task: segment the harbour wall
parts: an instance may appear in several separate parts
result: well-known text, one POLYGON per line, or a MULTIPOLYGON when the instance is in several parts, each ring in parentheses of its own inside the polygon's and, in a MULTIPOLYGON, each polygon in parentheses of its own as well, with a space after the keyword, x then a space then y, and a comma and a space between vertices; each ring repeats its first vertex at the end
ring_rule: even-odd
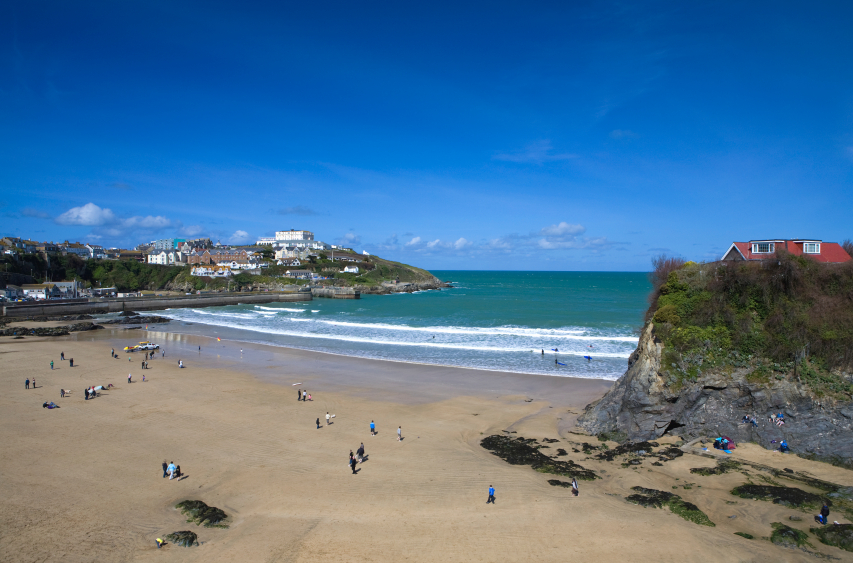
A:
POLYGON ((256 304, 278 302, 289 302, 312 301, 312 293, 300 292, 280 293, 276 292, 199 295, 172 297, 133 297, 117 299, 101 299, 90 301, 73 300, 75 302, 44 302, 28 304, 9 304, 2 307, 2 317, 56 316, 84 314, 99 314, 126 311, 163 310, 173 308, 204 307, 244 304, 256 304))
POLYGON ((313 297, 341 299, 360 299, 360 293, 352 288, 330 288, 314 287, 310 289, 313 297))

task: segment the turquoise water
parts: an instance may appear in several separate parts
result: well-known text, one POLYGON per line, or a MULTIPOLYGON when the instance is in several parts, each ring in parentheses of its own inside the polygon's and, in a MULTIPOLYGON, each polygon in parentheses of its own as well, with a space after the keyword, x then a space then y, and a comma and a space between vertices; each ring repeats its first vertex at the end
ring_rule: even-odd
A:
POLYGON ((169 330, 220 337, 229 340, 254 342, 369 358, 526 373, 615 379, 625 371, 627 359, 636 346, 650 285, 646 273, 433 271, 441 279, 454 282, 454 289, 382 296, 365 295, 359 300, 316 299, 310 302, 168 310, 163 314, 177 320, 169 330))

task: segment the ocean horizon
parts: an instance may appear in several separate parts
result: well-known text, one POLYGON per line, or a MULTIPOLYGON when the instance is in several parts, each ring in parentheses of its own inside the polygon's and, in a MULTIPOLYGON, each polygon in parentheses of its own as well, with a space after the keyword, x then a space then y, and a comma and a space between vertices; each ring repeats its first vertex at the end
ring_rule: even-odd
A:
POLYGON ((615 380, 625 371, 628 358, 636 347, 650 288, 647 272, 543 272, 440 270, 431 272, 440 279, 453 282, 454 288, 387 295, 364 295, 358 300, 315 299, 310 302, 180 309, 170 309, 161 314, 172 319, 170 331, 241 341, 374 359, 520 373, 615 380))

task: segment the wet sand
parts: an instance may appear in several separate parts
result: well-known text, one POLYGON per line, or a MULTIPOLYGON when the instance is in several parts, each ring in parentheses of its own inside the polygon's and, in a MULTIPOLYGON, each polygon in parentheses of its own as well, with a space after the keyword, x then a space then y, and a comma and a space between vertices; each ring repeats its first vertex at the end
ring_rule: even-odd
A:
MULTIPOLYGON (((733 535, 736 530, 767 537, 771 522, 783 521, 806 531, 812 515, 768 503, 734 498, 726 492, 745 480, 739 473, 704 478, 688 472, 691 467, 713 466, 714 460, 687 455, 658 467, 623 468, 620 463, 588 460, 571 446, 596 439, 571 433, 576 416, 613 383, 605 381, 532 376, 368 360, 165 333, 111 329, 56 338, 0 338, 0 561, 240 561, 768 561, 811 561, 807 553, 733 535), (481 438, 506 430, 528 437, 560 439, 550 447, 568 449, 570 459, 602 473, 603 479, 581 483, 581 496, 548 484, 549 477, 526 466, 512 466, 480 447, 481 438), (700 527, 667 511, 628 504, 624 499, 635 485, 670 490, 686 481, 703 485, 677 493, 698 505, 718 526, 700 527), (206 528, 187 523, 173 505, 184 499, 200 499, 231 514, 229 529, 206 528), (166 359, 158 352, 149 370, 140 370, 141 355, 119 352, 119 359, 110 359, 110 348, 147 339, 165 346, 166 359), (169 545, 157 551, 154 540, 178 529, 197 532, 201 546, 187 549, 169 545), (364 443, 368 457, 354 476, 347 465, 349 452, 364 443), (175 482, 161 477, 164 458, 180 465, 187 478, 175 482), (116 386, 92 401, 83 401, 83 387, 111 383, 116 386), (304 382, 314 401, 297 403, 294 382, 304 382), (497 505, 485 505, 489 484, 496 487, 497 505), (24 378, 36 376, 38 389, 24 390, 24 378), (75 359, 74 369, 59 360, 60 351, 75 359), (42 409, 45 399, 56 401, 60 409, 42 409), (73 389, 72 396, 59 399, 59 388, 73 389), (370 436, 369 421, 376 420, 378 436, 370 436), (336 415, 332 426, 325 426, 326 411, 336 415), (404 441, 396 441, 396 426, 402 425, 404 441), (787 521, 791 514, 802 514, 803 522, 787 521)), ((798 467, 830 480, 853 482, 853 472, 797 459, 798 467)), ((787 463, 780 455, 749 447, 742 451, 769 465, 787 463)), ((812 537, 815 550, 844 559, 851 554, 821 545, 812 537)))

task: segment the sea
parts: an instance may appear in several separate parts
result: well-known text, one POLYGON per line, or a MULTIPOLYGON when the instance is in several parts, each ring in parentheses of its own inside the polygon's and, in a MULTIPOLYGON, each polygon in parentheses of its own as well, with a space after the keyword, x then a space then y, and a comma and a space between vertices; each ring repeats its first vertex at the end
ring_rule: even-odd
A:
POLYGON ((159 313, 173 319, 169 331, 220 338, 224 341, 247 342, 382 360, 451 366, 498 371, 614 380, 624 373, 630 355, 636 347, 650 288, 647 273, 609 272, 432 271, 440 279, 452 282, 453 288, 387 295, 362 295, 360 300, 316 299, 310 302, 175 309, 159 313))

